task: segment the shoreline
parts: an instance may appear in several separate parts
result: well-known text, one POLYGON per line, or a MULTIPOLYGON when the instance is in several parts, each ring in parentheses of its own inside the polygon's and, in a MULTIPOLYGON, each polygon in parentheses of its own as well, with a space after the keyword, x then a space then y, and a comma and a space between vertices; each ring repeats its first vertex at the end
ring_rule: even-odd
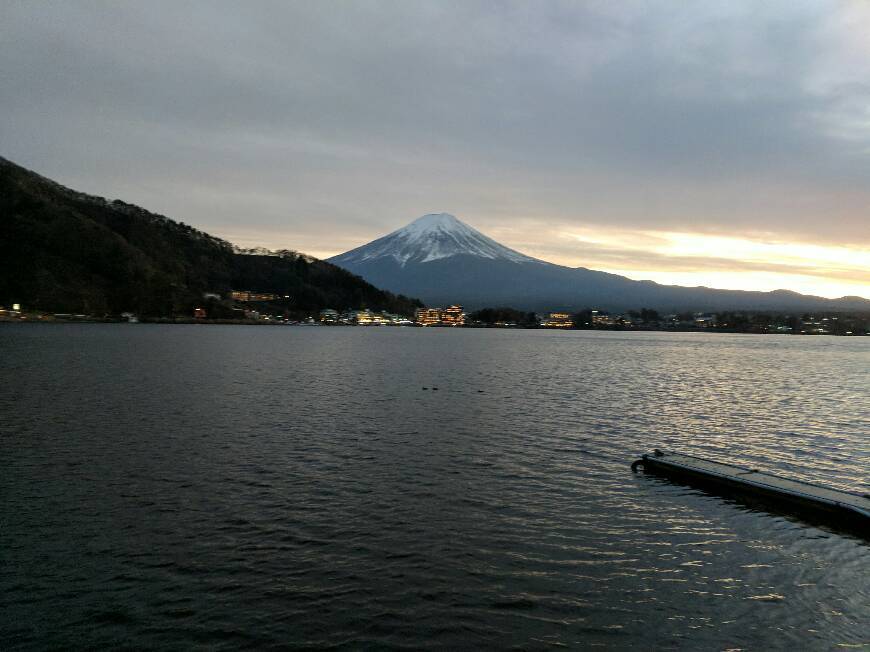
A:
POLYGON ((625 332, 698 333, 798 336, 869 337, 870 333, 848 333, 784 332, 719 328, 695 328, 689 327, 657 328, 645 326, 627 327, 579 328, 564 328, 533 326, 500 326, 485 324, 468 324, 460 326, 438 326, 379 324, 325 324, 317 322, 289 322, 274 320, 250 320, 171 318, 144 318, 134 322, 122 319, 110 319, 82 316, 81 318, 63 319, 51 316, 28 314, 18 317, 0 316, 0 324, 57 325, 80 324, 113 324, 135 326, 140 325, 190 325, 209 326, 213 325, 280 327, 356 328, 372 329, 383 328, 439 329, 512 330, 561 331, 572 332, 582 331, 590 332, 625 332))

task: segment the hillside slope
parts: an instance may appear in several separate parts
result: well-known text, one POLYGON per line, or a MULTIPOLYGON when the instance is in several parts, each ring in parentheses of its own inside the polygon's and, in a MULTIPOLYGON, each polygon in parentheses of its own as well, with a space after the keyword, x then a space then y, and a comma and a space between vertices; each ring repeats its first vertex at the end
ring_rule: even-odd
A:
POLYGON ((200 302, 205 291, 226 295, 230 289, 243 289, 289 295, 291 309, 312 311, 327 307, 340 309, 365 307, 409 314, 419 302, 382 291, 358 277, 327 262, 289 252, 279 256, 239 254, 230 243, 173 220, 118 200, 113 201, 73 191, 0 157, 0 239, 4 249, 0 261, 0 306, 18 302, 29 309, 97 315, 129 311, 148 316, 189 315, 193 305, 200 302))

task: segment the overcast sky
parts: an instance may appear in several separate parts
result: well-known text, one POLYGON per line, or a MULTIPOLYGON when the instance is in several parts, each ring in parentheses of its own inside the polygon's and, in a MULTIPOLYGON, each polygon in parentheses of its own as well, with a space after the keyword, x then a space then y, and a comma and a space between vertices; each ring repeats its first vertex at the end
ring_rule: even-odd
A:
POLYGON ((82 191, 130 201, 246 246, 296 249, 323 257, 356 247, 425 213, 446 211, 511 247, 547 260, 680 284, 767 289, 782 287, 831 296, 870 293, 870 3, 863 2, 459 2, 156 2, 44 2, 1 0, 0 5, 0 155, 82 191))

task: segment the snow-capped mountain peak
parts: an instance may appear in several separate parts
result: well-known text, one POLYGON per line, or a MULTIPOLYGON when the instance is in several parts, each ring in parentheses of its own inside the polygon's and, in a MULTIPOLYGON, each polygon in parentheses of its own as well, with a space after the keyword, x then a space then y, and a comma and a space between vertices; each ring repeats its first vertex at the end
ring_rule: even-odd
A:
POLYGON ((394 258, 402 267, 410 262, 423 263, 459 255, 468 255, 481 258, 509 260, 513 262, 539 262, 514 250, 505 247, 447 213, 436 213, 422 216, 404 227, 376 240, 331 259, 338 264, 355 263, 383 258, 394 258))
POLYGON ((431 213, 418 218, 401 229, 407 232, 418 231, 422 232, 427 230, 436 229, 443 229, 448 230, 452 228, 461 227, 462 223, 454 216, 448 213, 431 213))

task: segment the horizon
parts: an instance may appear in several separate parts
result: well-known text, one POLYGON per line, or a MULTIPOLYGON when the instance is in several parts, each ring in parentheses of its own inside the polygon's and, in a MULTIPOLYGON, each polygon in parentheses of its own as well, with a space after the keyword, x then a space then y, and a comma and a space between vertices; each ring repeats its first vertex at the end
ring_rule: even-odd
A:
POLYGON ((665 2, 652 11, 636 3, 614 6, 470 2, 461 6, 376 3, 369 5, 261 4, 241 7, 222 3, 104 5, 84 1, 73 5, 6 4, 0 11, 0 54, 9 64, 1 130, 3 156, 71 188, 140 205, 245 247, 287 248, 325 259, 363 245, 441 207, 506 247, 554 264, 593 269, 669 285, 764 291, 780 289, 823 297, 870 296, 870 186, 870 131, 867 127, 870 5, 822 2, 686 6, 665 2))
MULTIPOLYGON (((642 271, 638 275, 605 269, 597 269, 597 271, 605 271, 618 274, 634 280, 648 280, 665 285, 681 285, 687 287, 703 287, 714 289, 758 291, 788 291, 834 299, 856 297, 870 300, 870 288, 867 295, 852 294, 832 295, 817 294, 812 292, 803 292, 789 288, 781 287, 760 288, 756 287, 721 287, 700 283, 696 285, 687 285, 676 282, 670 282, 653 278, 649 275, 644 277, 642 271)), ((458 221, 462 224, 478 231, 484 235, 490 237, 487 233, 481 231, 471 224, 447 211, 427 213, 409 221, 402 226, 376 236, 368 241, 352 247, 350 249, 318 257, 325 260, 348 252, 364 246, 375 240, 402 230, 423 219, 435 215, 446 215, 458 221)), ((519 253, 545 262, 568 267, 586 267, 582 265, 574 266, 534 256, 520 249, 508 246, 519 253)), ((766 243, 770 247, 776 247, 779 243, 766 243)), ((870 259, 866 263, 870 267, 870 259)), ((495 240, 500 244, 506 244, 495 240)), ((673 234, 679 236, 684 234, 673 234)))

